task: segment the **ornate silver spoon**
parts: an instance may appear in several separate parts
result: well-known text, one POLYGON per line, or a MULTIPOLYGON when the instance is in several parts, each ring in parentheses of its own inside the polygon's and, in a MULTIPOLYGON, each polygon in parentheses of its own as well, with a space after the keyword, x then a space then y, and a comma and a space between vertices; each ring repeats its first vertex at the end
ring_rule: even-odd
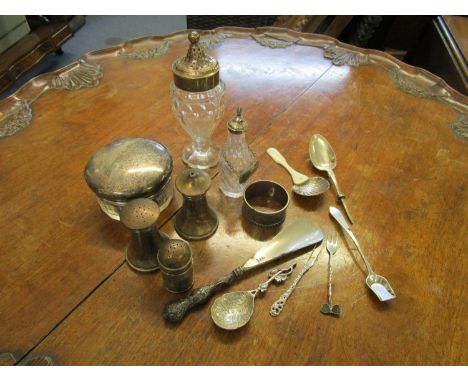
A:
POLYGON ((235 330, 247 324, 252 316, 254 309, 254 302, 255 298, 259 292, 265 292, 273 280, 278 283, 284 282, 292 272, 296 265, 295 263, 286 269, 278 270, 274 270, 269 273, 269 279, 265 282, 260 284, 255 290, 227 293, 216 299, 211 308, 211 317, 216 325, 223 329, 230 330, 235 330))

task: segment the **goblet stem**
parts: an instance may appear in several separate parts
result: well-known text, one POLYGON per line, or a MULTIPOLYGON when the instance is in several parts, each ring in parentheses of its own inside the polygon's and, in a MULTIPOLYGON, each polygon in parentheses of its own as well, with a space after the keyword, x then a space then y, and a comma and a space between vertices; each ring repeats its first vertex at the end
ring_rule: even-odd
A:
POLYGON ((201 155, 206 154, 210 147, 210 143, 211 143, 209 138, 207 139, 202 139, 198 137, 197 136, 194 140, 194 145, 195 151, 197 151, 201 155))
POLYGON ((201 139, 198 137, 193 140, 192 144, 185 149, 183 155, 183 160, 189 167, 201 169, 207 169, 216 166, 218 162, 219 158, 219 153, 217 149, 211 145, 211 140, 205 138, 201 139))

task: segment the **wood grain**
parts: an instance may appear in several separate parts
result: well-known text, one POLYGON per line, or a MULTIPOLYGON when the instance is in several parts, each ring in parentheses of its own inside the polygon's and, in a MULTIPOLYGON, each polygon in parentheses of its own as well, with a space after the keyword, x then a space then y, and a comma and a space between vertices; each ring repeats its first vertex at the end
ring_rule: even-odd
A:
MULTIPOLYGON (((153 137, 168 146, 175 158, 174 176, 183 170, 179 152, 189 142, 170 110, 169 85, 171 80, 170 63, 186 49, 180 34, 171 36, 172 45, 165 54, 155 59, 128 61, 106 51, 86 57, 101 63, 104 75, 98 87, 76 91, 49 90, 34 103, 35 114, 31 126, 0 142, 0 180, 3 186, 0 191, 0 323, 0 351, 29 356, 49 354, 57 364, 124 364, 293 365, 358 364, 363 365, 466 364, 466 284, 468 264, 463 252, 467 246, 466 143, 454 135, 448 124, 459 116, 449 104, 399 91, 387 70, 380 65, 332 66, 320 48, 296 44, 279 50, 261 46, 247 35, 251 31, 234 29, 235 35, 210 50, 220 60, 223 81, 227 84, 227 112, 213 139, 219 146, 226 139, 224 125, 238 104, 243 107, 249 124, 248 137, 261 162, 254 179, 269 178, 291 189, 289 176, 264 153, 269 146, 277 147, 297 170, 307 174, 316 174, 307 157, 308 140, 313 133, 322 133, 332 144, 338 157, 337 176, 356 222, 353 228, 376 271, 390 280, 398 298, 386 304, 379 303, 364 284, 364 271, 360 260, 347 247, 342 236, 334 264, 334 300, 342 306, 343 316, 336 320, 319 313, 327 294, 326 256, 322 253, 313 269, 304 277, 279 318, 269 317, 268 309, 289 284, 270 288, 264 297, 258 299, 252 322, 237 332, 224 332, 212 324, 207 307, 195 311, 179 325, 166 324, 161 317, 162 305, 176 297, 163 289, 160 273, 144 275, 133 272, 122 260, 129 233, 102 213, 82 177, 83 166, 97 148, 119 137, 135 135, 153 137)), ((241 201, 224 197, 217 188, 217 175, 213 170, 214 181, 207 198, 221 219, 217 233, 206 241, 193 242, 195 286, 209 283, 241 264, 279 230, 261 230, 241 219, 241 201)), ((328 216, 328 205, 336 205, 332 191, 322 197, 309 199, 293 195, 285 225, 301 215, 315 220, 326 230, 337 229, 328 216)), ((161 219, 162 230, 176 238, 171 218, 181 202, 178 196, 161 219)), ((251 289, 264 280, 271 266, 240 282, 233 290, 251 289)), ((467 107, 468 101, 440 81, 440 85, 467 107)), ((318 44, 322 36, 309 38, 318 44)), ((417 70, 401 64, 409 72, 417 70)))
MULTIPOLYGON (((0 222, 1 242, 0 267, 8 271, 1 273, 3 284, 10 286, 1 290, 2 312, 0 319, 0 341, 6 349, 11 349, 23 354, 46 335, 69 312, 118 266, 122 264, 128 233, 119 223, 112 221, 97 208, 96 200, 86 184, 82 174, 87 161, 98 148, 107 143, 125 136, 143 136, 162 141, 174 155, 174 175, 179 174, 184 167, 180 159, 181 149, 191 141, 178 124, 171 110, 169 92, 171 77, 170 64, 186 50, 186 41, 182 41, 158 61, 128 61, 118 57, 102 62, 104 75, 98 87, 79 91, 49 90, 34 103, 35 115, 29 127, 12 136, 0 141, 0 182, 9 186, 0 190, 0 222)), ((253 138, 269 125, 275 117, 331 66, 330 62, 321 60, 320 50, 309 50, 304 56, 298 48, 294 56, 299 64, 298 69, 281 82, 268 81, 272 71, 279 75, 288 61, 281 52, 264 49, 252 60, 246 64, 245 53, 258 45, 252 40, 243 49, 240 42, 235 40, 220 48, 220 63, 225 66, 223 78, 229 89, 227 96, 228 105, 222 125, 232 116, 237 105, 242 105, 250 123, 249 136, 253 138), (272 62, 264 71, 253 78, 254 67, 262 62, 272 62), (308 63, 319 59, 319 64, 311 68, 308 63), (254 89, 263 89, 259 94, 254 89)), ((180 196, 161 217, 161 224, 180 206, 180 196)), ((226 137, 226 131, 220 127, 213 138, 220 146, 226 137)))

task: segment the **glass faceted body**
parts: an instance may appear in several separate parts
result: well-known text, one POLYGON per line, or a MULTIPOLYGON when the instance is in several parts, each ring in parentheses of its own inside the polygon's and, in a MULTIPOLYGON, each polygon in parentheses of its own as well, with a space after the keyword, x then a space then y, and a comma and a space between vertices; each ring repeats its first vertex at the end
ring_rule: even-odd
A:
POLYGON ((229 197, 238 198, 242 196, 245 188, 245 183, 255 168, 257 161, 256 157, 250 149, 245 139, 245 133, 233 133, 228 130, 228 139, 222 150, 219 166, 220 176, 219 187, 224 194, 229 197))
POLYGON ((224 100, 225 86, 221 80, 217 86, 206 91, 196 92, 191 92, 180 89, 172 82, 171 89, 172 108, 180 124, 193 139, 192 143, 183 150, 182 159, 189 167, 201 169, 207 169, 217 165, 219 158, 219 151, 211 145, 211 137, 214 130, 220 122, 223 116, 225 108, 225 98, 224 100))

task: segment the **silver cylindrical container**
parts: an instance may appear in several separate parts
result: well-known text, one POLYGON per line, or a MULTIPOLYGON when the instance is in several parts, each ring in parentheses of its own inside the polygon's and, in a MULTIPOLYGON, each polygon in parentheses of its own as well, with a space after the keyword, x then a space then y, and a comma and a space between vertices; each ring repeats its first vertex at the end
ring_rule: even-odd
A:
POLYGON ((176 239, 172 239, 165 242, 160 249, 158 256, 158 260, 161 272, 163 276, 163 282, 165 289, 173 293, 181 293, 190 289, 193 284, 193 268, 192 251, 190 245, 185 241, 176 239))

